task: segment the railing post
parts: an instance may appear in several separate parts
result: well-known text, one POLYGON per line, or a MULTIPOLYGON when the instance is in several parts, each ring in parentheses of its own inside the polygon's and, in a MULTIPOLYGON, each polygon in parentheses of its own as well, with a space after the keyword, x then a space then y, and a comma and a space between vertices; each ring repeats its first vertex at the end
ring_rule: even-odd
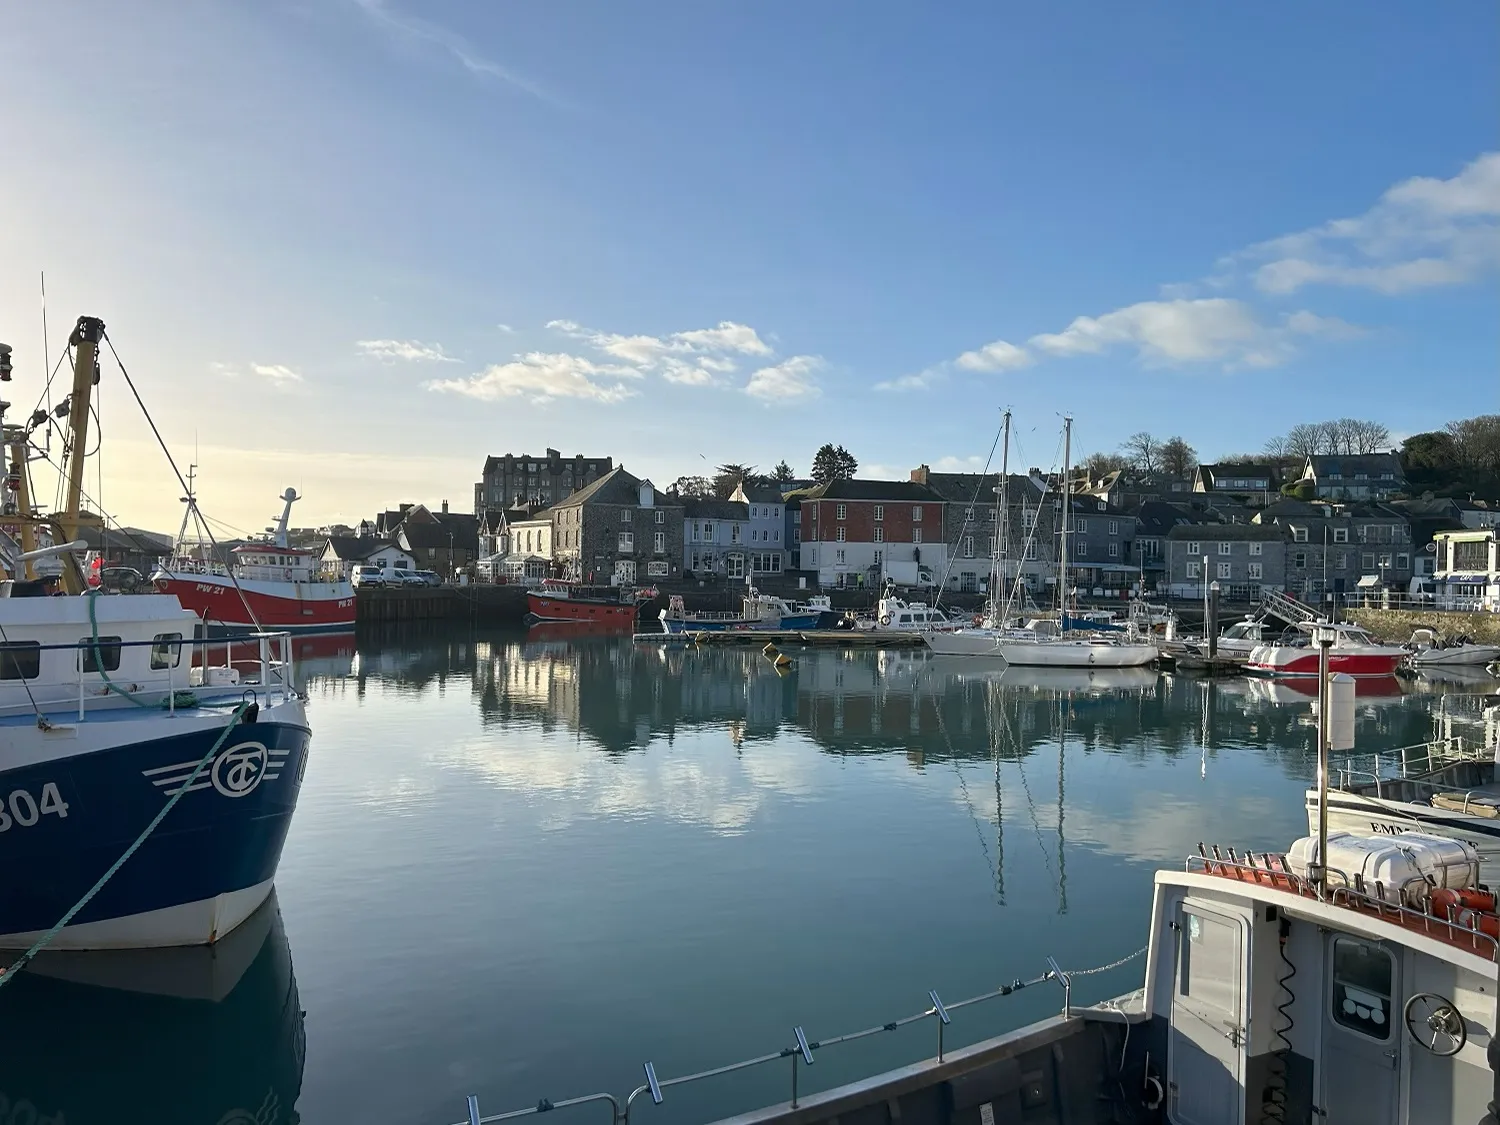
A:
POLYGON ((1047 960, 1052 977, 1060 983, 1064 990, 1063 1019, 1071 1019, 1071 981, 1069 975, 1061 970, 1055 959, 1049 956, 1047 960))
POLYGON ((937 1057, 938 1062, 942 1062, 944 1055, 944 1027, 950 1023, 950 1018, 939 997, 935 990, 929 990, 929 997, 933 1006, 932 1010, 938 1021, 938 1027, 937 1040, 938 1044, 937 1057))
POLYGON ((260 667, 260 683, 269 696, 270 684, 270 652, 268 635, 263 632, 258 635, 258 643, 260 667))
POLYGON ((793 1029, 796 1042, 796 1048, 792 1054, 792 1087, 791 1108, 797 1108, 798 1102, 798 1064, 799 1056, 808 1066, 812 1065, 814 1060, 802 1026, 798 1025, 793 1029))
POLYGON ((479 1125, 480 1120, 480 1116, 477 1096, 472 1094, 467 1096, 467 1108, 469 1125, 479 1125))

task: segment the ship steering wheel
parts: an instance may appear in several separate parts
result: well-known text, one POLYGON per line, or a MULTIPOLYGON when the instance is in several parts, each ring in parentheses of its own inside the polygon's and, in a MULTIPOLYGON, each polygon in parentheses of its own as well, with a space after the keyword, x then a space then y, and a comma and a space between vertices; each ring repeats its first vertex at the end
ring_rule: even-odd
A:
POLYGON ((1436 993, 1418 993, 1408 998, 1403 1011, 1404 1021, 1408 1032, 1417 1043, 1439 1057, 1450 1057, 1457 1054, 1467 1042, 1467 1028, 1465 1020, 1451 1001, 1436 993))

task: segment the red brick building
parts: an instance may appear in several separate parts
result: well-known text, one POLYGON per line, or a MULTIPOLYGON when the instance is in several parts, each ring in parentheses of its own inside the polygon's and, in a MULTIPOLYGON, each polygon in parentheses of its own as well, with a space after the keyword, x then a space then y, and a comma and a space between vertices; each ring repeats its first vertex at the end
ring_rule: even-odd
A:
POLYGON ((801 569, 817 572, 819 585, 880 585, 887 576, 903 587, 941 581, 947 560, 943 498, 931 488, 911 481, 835 480, 801 493, 801 569))

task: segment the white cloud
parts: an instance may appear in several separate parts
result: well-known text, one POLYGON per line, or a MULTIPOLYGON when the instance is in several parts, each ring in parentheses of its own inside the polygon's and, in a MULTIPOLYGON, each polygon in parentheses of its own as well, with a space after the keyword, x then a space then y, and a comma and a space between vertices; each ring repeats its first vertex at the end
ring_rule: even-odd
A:
POLYGON ((417 340, 380 339, 356 341, 356 348, 365 355, 385 361, 436 362, 458 362, 457 358, 447 354, 440 344, 429 345, 417 340))
POLYGON ((516 330, 510 325, 503 323, 498 323, 496 326, 497 330, 504 334, 509 335, 514 334, 516 330))
POLYGON ((1500 151, 1481 155, 1449 180, 1419 176, 1394 185, 1366 213, 1258 244, 1227 260, 1229 265, 1252 265, 1254 282, 1261 291, 1283 295, 1313 284, 1361 287, 1388 294, 1469 282, 1500 265, 1500 151))
POLYGON ((467 378, 429 381, 426 385, 429 390, 460 394, 486 402, 521 396, 540 403, 567 398, 613 403, 635 395, 636 391, 620 380, 640 378, 640 373, 631 367, 596 364, 585 358, 564 353, 532 352, 517 356, 510 362, 493 365, 467 378))
POLYGON ((1023 368, 1033 363, 1033 357, 1023 348, 1003 340, 995 340, 979 349, 962 353, 955 362, 957 366, 965 370, 980 372, 996 372, 1023 368))
POLYGON ((788 358, 775 365, 762 368, 753 373, 744 389, 747 394, 766 401, 788 401, 816 397, 822 393, 812 377, 825 366, 823 360, 816 356, 801 355, 788 358))
POLYGON ((924 390, 944 380, 946 376, 943 365, 926 368, 919 372, 902 376, 875 384, 874 389, 878 391, 901 392, 924 390))
POLYGON ((1097 317, 1078 317, 1060 333, 1036 335, 1028 342, 1037 349, 1059 357, 1098 354, 1117 346, 1134 347, 1142 360, 1150 364, 1165 365, 1217 362, 1229 367, 1262 367, 1278 365, 1295 353, 1294 340, 1298 336, 1349 337, 1362 330, 1336 318, 1325 318, 1306 311, 1293 312, 1277 324, 1265 324, 1245 301, 1227 298, 1141 302, 1097 317))
POLYGON ((251 363, 250 368, 252 374, 271 381, 274 385, 282 386, 303 382, 303 376, 298 372, 284 365, 278 364, 267 364, 251 363))
POLYGON ((706 386, 720 384, 719 376, 737 370, 736 356, 769 356, 773 351, 750 326, 724 320, 712 328, 676 332, 663 337, 639 334, 629 335, 605 332, 585 327, 571 320, 552 320, 547 327, 572 338, 584 341, 597 350, 628 363, 642 371, 659 372, 666 381, 686 385, 706 386))

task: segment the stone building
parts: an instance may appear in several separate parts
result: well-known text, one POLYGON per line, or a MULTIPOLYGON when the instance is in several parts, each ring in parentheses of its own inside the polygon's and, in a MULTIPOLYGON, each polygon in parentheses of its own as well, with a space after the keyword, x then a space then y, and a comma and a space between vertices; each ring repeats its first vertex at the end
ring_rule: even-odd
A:
POLYGON ((482 480, 475 484, 474 512, 480 513, 489 508, 505 509, 518 504, 528 504, 542 509, 563 500, 578 490, 609 473, 613 467, 611 458, 563 457, 557 449, 548 448, 542 456, 525 453, 487 456, 482 472, 482 480))
POLYGON ((563 576, 580 582, 626 584, 681 577, 684 557, 684 517, 681 499, 655 489, 650 481, 634 477, 621 466, 554 505, 545 513, 552 523, 551 545, 554 568, 563 576))
MULTIPOLYGON (((944 528, 949 563, 947 590, 962 592, 987 592, 1000 529, 998 517, 1000 474, 938 473, 923 465, 911 471, 911 480, 936 492, 945 501, 944 528)), ((1009 474, 1005 500, 1009 510, 1007 542, 1003 553, 1005 582, 1013 583, 1019 573, 1022 582, 1035 593, 1054 579, 1061 497, 1051 494, 1048 482, 1039 474, 1029 475, 1009 474)))
POLYGON ((1336 594, 1377 587, 1407 589, 1413 573, 1412 542, 1409 519, 1402 511, 1376 503, 1337 504, 1320 501, 1281 500, 1254 515, 1254 522, 1281 525, 1288 533, 1289 549, 1286 591, 1307 601, 1321 601, 1326 593, 1336 594))
POLYGON ((1167 593, 1174 597, 1201 597, 1209 582, 1218 582, 1223 596, 1228 601, 1249 602, 1258 601, 1263 587, 1281 591, 1288 589, 1289 531, 1276 523, 1214 524, 1185 524, 1172 527, 1166 534, 1166 569, 1167 593))

